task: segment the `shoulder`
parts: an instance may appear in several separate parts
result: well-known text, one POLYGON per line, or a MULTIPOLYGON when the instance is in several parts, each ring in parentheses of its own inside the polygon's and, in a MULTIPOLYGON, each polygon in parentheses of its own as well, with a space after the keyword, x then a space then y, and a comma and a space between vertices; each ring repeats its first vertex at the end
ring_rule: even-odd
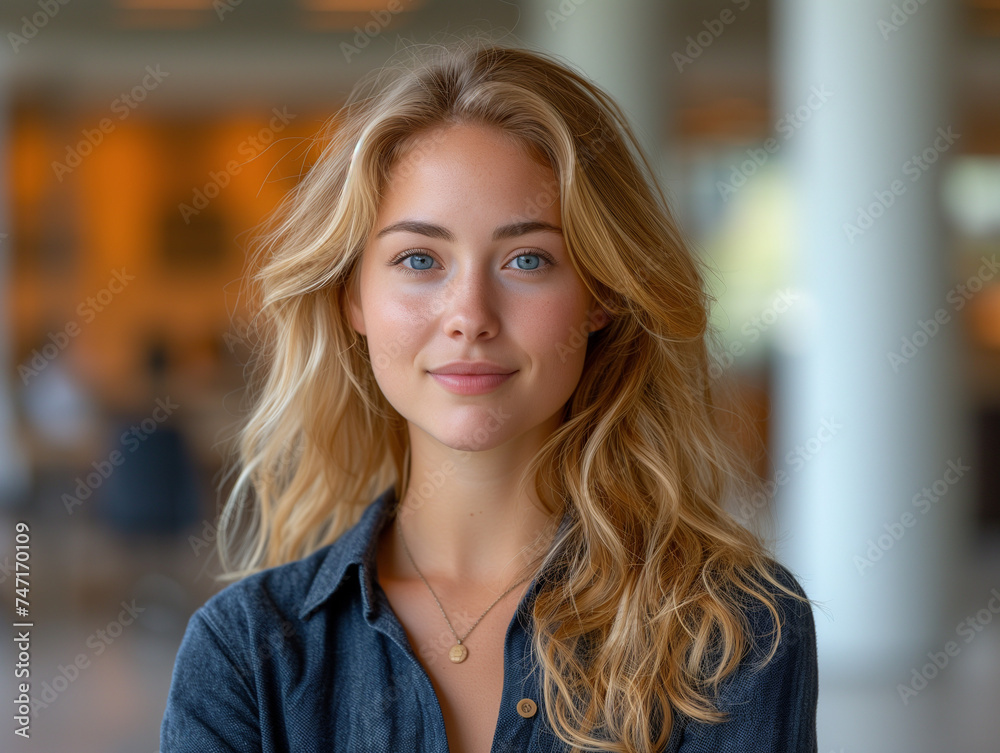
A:
POLYGON ((789 569, 776 561, 771 560, 770 570, 776 581, 794 595, 787 593, 768 581, 758 578, 755 583, 769 603, 755 597, 745 597, 743 615, 746 621, 746 651, 736 671, 727 678, 728 694, 732 696, 745 696, 758 690, 761 683, 771 682, 770 678, 796 678, 808 682, 815 682, 817 657, 815 624, 811 604, 803 587, 789 569))
POLYGON ((786 638, 791 641, 814 637, 815 629, 811 605, 803 587, 789 569, 773 559, 770 563, 772 576, 795 597, 766 581, 759 581, 760 588, 771 601, 777 614, 773 612, 761 601, 755 599, 747 605, 746 615, 754 637, 768 637, 771 633, 780 629, 782 641, 786 638))
MULTIPOLYGON (((817 753, 816 718, 818 698, 818 674, 815 630, 810 602, 793 597, 765 580, 755 579, 755 586, 771 602, 770 606, 752 596, 744 600, 748 649, 735 669, 724 677, 710 700, 725 717, 721 724, 707 723, 686 718, 672 739, 682 739, 678 750, 684 752, 754 750, 767 753, 817 753)), ((770 570, 776 581, 800 598, 807 596, 800 583, 787 568, 772 560, 770 570)))
POLYGON ((195 613, 194 617, 202 617, 222 638, 233 637, 238 633, 253 634, 259 631, 288 630, 288 626, 298 621, 299 612, 321 567, 337 542, 320 549, 305 558, 254 573, 226 586, 207 600, 195 613))

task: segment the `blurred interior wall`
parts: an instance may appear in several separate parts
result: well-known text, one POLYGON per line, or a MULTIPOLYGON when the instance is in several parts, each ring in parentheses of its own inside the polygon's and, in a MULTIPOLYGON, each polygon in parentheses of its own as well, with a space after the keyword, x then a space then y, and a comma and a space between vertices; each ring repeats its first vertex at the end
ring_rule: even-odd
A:
MULTIPOLYGON (((30 477, 27 460, 16 439, 15 418, 10 379, 12 354, 11 339, 11 326, 5 310, 0 315, 0 508, 16 505, 24 501, 28 492, 30 477)), ((6 181, 0 180, 0 297, 5 305, 9 302, 11 238, 10 232, 9 187, 6 181)), ((9 77, 0 65, 0 174, 7 175, 8 150, 9 77)))

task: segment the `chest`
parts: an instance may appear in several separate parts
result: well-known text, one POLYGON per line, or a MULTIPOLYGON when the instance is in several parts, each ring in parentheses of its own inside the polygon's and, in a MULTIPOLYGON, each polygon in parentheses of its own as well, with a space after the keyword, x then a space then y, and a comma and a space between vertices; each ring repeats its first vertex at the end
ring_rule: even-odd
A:
POLYGON ((484 612, 496 598, 496 594, 478 593, 436 593, 458 637, 465 636, 478 618, 483 617, 463 641, 469 653, 462 663, 452 663, 448 654, 457 641, 432 594, 422 582, 400 582, 380 577, 380 584, 416 655, 431 681, 440 704, 451 753, 489 753, 496 729, 502 696, 504 676, 504 643, 507 629, 516 609, 522 589, 516 589, 500 600, 482 617, 484 612))

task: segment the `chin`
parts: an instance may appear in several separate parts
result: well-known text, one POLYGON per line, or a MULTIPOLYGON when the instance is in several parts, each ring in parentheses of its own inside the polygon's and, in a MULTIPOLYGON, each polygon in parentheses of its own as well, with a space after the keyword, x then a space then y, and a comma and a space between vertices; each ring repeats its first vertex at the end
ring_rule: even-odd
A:
POLYGON ((463 433, 452 433, 444 435, 434 435, 439 442, 456 451, 477 452, 490 450, 504 443, 504 439, 498 435, 485 432, 489 436, 480 436, 474 430, 463 433))
POLYGON ((467 416, 463 419, 444 411, 442 411, 428 420, 413 422, 415 426, 420 427, 421 432, 438 443, 457 451, 476 452, 490 450, 502 445, 510 439, 510 432, 507 426, 500 430, 487 428, 487 419, 476 416, 467 416))

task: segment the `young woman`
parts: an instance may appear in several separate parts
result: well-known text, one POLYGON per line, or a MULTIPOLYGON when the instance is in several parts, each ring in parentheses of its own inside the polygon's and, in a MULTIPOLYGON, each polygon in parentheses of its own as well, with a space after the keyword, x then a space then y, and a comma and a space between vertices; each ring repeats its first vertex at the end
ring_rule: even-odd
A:
POLYGON ((817 664, 811 605, 794 577, 771 557, 763 541, 726 511, 757 492, 750 469, 722 435, 708 372, 708 302, 698 261, 687 248, 622 112, 604 91, 549 56, 484 41, 431 48, 362 82, 332 122, 323 151, 262 238, 258 282, 262 387, 240 436, 240 472, 219 524, 219 542, 233 582, 193 614, 178 654, 161 733, 162 753, 186 751, 525 753, 586 750, 644 753, 712 751, 816 751, 817 664))

